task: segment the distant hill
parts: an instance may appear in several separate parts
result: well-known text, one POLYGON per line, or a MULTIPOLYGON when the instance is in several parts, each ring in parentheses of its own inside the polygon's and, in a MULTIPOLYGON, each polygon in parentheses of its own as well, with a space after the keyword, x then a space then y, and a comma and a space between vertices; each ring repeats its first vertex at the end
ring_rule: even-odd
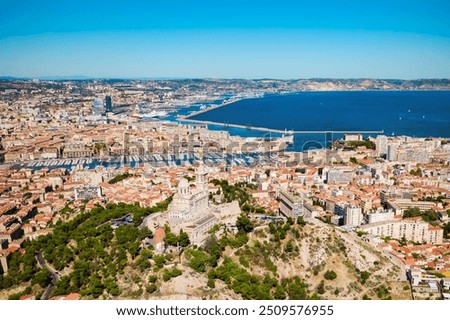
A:
MULTIPOLYGON (((333 91, 378 90, 450 90, 450 79, 416 79, 412 80, 396 79, 379 79, 357 78, 340 79, 330 78, 290 79, 272 79, 268 78, 256 79, 221 79, 205 78, 201 79, 197 78, 157 77, 145 77, 137 78, 123 77, 121 78, 117 77, 105 78, 80 75, 73 75, 69 76, 44 76, 36 78, 43 81, 89 81, 94 80, 112 83, 136 81, 147 81, 166 82, 174 84, 187 83, 196 85, 201 84, 219 84, 224 83, 228 84, 233 83, 250 87, 260 88, 269 86, 274 89, 278 88, 284 91, 333 91)), ((31 80, 31 78, 8 76, 0 76, 0 80, 6 81, 27 80, 31 80)))
POLYGON ((13 80, 30 80, 30 78, 23 78, 11 76, 0 76, 0 80, 12 81, 13 80))
POLYGON ((39 80, 46 81, 53 81, 72 80, 90 80, 95 78, 93 77, 92 77, 81 75, 74 75, 70 76, 46 76, 38 77, 39 80))

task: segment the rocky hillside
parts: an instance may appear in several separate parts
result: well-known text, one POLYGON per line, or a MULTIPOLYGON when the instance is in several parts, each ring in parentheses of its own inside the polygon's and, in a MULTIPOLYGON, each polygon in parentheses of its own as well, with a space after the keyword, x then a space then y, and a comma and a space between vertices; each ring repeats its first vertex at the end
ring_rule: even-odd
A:
POLYGON ((141 208, 135 205, 109 204, 104 208, 94 208, 88 213, 80 213, 67 222, 55 225, 53 233, 26 244, 24 252, 15 252, 10 259, 10 273, 0 275, 0 299, 16 299, 25 294, 33 294, 38 300, 78 292, 83 299, 319 299, 410 299, 410 290, 402 269, 355 235, 347 233, 317 220, 276 222, 254 222, 242 214, 236 219, 236 227, 229 229, 216 225, 202 247, 191 246, 185 233, 176 235, 166 228, 166 240, 167 249, 164 253, 156 252, 146 241, 153 236, 149 230, 141 230, 139 226, 144 216, 167 209, 167 202, 151 208, 141 208), (112 229, 109 222, 130 213, 134 215, 135 223, 112 229), (37 263, 37 252, 41 252, 49 271, 37 263), (176 247, 178 243, 183 249, 180 255, 176 247))
POLYGON ((225 234, 219 239, 212 239, 202 251, 189 249, 181 255, 181 259, 177 266, 182 275, 161 283, 152 295, 145 296, 145 298, 167 299, 271 299, 306 299, 313 298, 334 299, 410 299, 410 288, 401 268, 356 236, 327 225, 321 225, 317 222, 304 225, 292 224, 261 224, 245 236, 225 234), (222 246, 224 251, 216 260, 211 245, 222 246))

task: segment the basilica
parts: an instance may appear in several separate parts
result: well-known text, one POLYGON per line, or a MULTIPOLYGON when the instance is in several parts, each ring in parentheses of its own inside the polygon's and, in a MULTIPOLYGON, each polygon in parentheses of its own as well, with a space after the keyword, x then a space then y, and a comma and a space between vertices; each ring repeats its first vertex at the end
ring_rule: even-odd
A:
POLYGON ((189 182, 186 178, 182 178, 178 184, 177 193, 174 195, 173 200, 169 206, 169 218, 175 221, 185 221, 197 217, 207 215, 209 207, 208 198, 208 174, 203 166, 197 169, 196 176, 195 188, 192 188, 189 182))
POLYGON ((209 202, 208 185, 208 173, 204 167, 200 166, 196 172, 196 183, 192 185, 186 178, 182 178, 178 184, 177 190, 166 212, 149 215, 143 222, 146 227, 153 231, 167 224, 174 233, 179 233, 181 229, 188 234, 190 239, 193 244, 200 244, 208 237, 208 232, 212 227, 220 222, 219 218, 214 214, 215 208, 210 208, 209 202))

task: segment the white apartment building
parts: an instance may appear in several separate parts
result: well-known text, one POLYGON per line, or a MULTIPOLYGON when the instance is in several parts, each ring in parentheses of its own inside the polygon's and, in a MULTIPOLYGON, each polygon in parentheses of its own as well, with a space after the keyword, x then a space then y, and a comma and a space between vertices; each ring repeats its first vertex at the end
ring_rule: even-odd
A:
POLYGON ((391 209, 393 209, 396 214, 403 214, 403 211, 409 208, 413 208, 418 207, 421 211, 430 210, 435 204, 434 202, 424 201, 413 201, 410 199, 394 199, 396 200, 391 200, 387 201, 387 207, 391 209))
POLYGON ((356 227, 361 225, 363 220, 362 208, 358 206, 351 205, 346 207, 344 217, 344 225, 347 226, 352 227, 356 227))
POLYGON ((375 140, 376 150, 377 154, 380 156, 385 156, 388 152, 388 138, 384 135, 378 135, 375 140))
POLYGON ((441 244, 443 240, 443 229, 439 227, 435 227, 421 220, 420 216, 413 218, 384 221, 363 225, 358 229, 369 234, 380 236, 388 236, 395 239, 399 239, 404 238, 409 241, 430 243, 433 244, 441 244))
POLYGON ((395 212, 392 210, 376 210, 378 211, 368 212, 367 215, 366 214, 368 224, 371 224, 379 222, 393 220, 395 215, 395 212))
POLYGON ((296 218, 304 215, 304 212, 303 199, 298 196, 293 194, 286 191, 280 191, 279 196, 280 201, 279 204, 279 213, 285 216, 288 217, 296 218))

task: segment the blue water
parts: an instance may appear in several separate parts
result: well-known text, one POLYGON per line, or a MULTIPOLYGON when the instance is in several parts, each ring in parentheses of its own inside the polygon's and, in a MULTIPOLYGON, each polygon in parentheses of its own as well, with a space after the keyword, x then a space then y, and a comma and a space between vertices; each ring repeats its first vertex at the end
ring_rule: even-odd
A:
MULTIPOLYGON (((196 116, 191 119, 265 127, 284 130, 315 131, 383 131, 387 135, 405 135, 419 137, 450 137, 450 91, 346 91, 344 92, 303 92, 285 95, 267 95, 261 98, 243 100, 196 116)), ((324 134, 302 134, 295 136, 293 150, 301 150, 316 142, 324 147, 327 139, 324 134)), ((232 133, 247 136, 259 136, 263 133, 256 134, 250 130, 241 129, 237 130, 225 128, 232 133)), ((212 129, 224 129, 224 126, 208 126, 212 129)), ((342 135, 334 134, 333 139, 340 138, 342 135)))

